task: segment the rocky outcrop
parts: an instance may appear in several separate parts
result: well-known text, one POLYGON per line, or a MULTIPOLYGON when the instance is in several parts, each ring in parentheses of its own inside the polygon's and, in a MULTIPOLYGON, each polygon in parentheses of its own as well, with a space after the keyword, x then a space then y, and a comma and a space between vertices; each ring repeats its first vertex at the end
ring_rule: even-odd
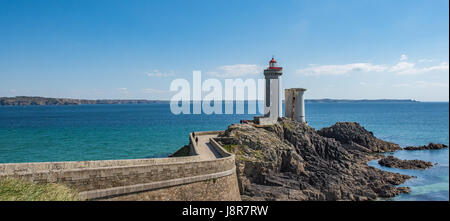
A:
POLYGON ((367 152, 389 152, 399 150, 401 149, 399 145, 381 140, 374 137, 373 133, 367 130, 358 123, 354 122, 339 122, 334 125, 330 127, 322 129, 316 132, 324 137, 333 138, 343 143, 350 144, 355 143, 360 146, 368 148, 367 152))
POLYGON ((397 168, 406 169, 426 169, 433 166, 433 164, 434 163, 420 160, 403 160, 396 158, 392 156, 387 157, 379 160, 378 163, 382 166, 397 168))
POLYGON ((440 144, 430 143, 428 145, 418 146, 409 146, 402 149, 406 150, 434 150, 448 148, 448 146, 444 144, 440 144))
POLYGON ((397 145, 377 139, 368 131, 356 123, 338 123, 331 127, 317 131, 305 124, 282 118, 273 126, 262 128, 252 124, 233 124, 217 139, 228 151, 235 153, 239 186, 242 200, 373 200, 378 197, 392 197, 400 193, 410 192, 408 187, 395 187, 411 177, 405 175, 384 171, 368 166, 367 161, 380 157, 376 153, 400 149, 397 145))

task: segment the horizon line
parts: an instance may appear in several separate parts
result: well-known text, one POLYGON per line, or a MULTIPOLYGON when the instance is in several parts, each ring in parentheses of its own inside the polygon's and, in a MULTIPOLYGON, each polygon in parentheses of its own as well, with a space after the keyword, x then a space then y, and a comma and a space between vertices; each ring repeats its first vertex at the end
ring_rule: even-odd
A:
MULTIPOLYGON (((55 97, 35 96, 20 95, 14 96, 9 97, 5 96, 0 96, 0 98, 11 98, 26 97, 30 98, 34 97, 34 98, 57 99, 62 99, 85 100, 110 100, 131 101, 143 100, 146 101, 151 101, 170 102, 170 99, 158 99, 136 98, 96 98, 98 99, 92 98, 82 98, 60 97, 55 97)), ((348 98, 306 98, 305 100, 323 100, 358 101, 381 101, 385 100, 396 101, 408 101, 419 102, 449 102, 449 100, 420 100, 409 98, 376 98, 372 99, 368 98, 354 98, 356 99, 348 98)), ((255 99, 257 100, 220 100, 222 101, 229 102, 240 101, 238 102, 247 101, 257 101, 262 102, 265 100, 261 100, 255 99)), ((191 102, 198 102, 204 100, 188 100, 191 102)), ((282 101, 286 101, 283 98, 282 101)))

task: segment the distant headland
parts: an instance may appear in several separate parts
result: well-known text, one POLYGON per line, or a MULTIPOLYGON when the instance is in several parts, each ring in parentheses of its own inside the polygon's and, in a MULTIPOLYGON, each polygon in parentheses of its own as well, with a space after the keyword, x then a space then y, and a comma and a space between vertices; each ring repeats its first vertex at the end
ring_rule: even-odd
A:
POLYGON ((43 105, 77 105, 100 104, 138 104, 161 103, 167 103, 168 101, 151 100, 137 99, 130 100, 128 99, 124 100, 120 99, 103 99, 93 100, 83 99, 61 98, 51 98, 32 96, 17 96, 15 97, 0 97, 0 106, 20 106, 43 105))
MULTIPOLYGON (((135 99, 84 99, 62 98, 51 98, 35 96, 17 96, 15 97, 0 97, 0 106, 22 106, 45 105, 78 105, 101 104, 140 104, 163 103, 170 103, 166 100, 157 100, 135 99)), ((404 103, 411 102, 420 102, 412 99, 376 99, 372 100, 368 99, 360 99, 356 100, 348 99, 327 99, 305 99, 305 103, 364 103, 387 102, 396 103, 400 102, 404 103)))
POLYGON ((308 103, 370 103, 383 102, 396 103, 400 102, 404 103, 413 102, 421 102, 413 99, 354 99, 356 100, 348 99, 330 99, 326 98, 324 99, 305 99, 305 102, 308 103))

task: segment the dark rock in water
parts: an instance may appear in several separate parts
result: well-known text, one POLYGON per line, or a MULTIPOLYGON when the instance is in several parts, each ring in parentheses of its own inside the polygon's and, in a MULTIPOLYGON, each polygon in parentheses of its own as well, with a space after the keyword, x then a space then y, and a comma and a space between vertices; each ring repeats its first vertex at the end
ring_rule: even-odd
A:
POLYGON ((403 160, 396 158, 392 156, 388 156, 388 157, 382 159, 377 162, 382 166, 398 168, 405 169, 426 169, 433 166, 433 164, 434 163, 420 160, 403 160))
POLYGON ((407 150, 428 150, 443 149, 448 147, 447 145, 443 144, 439 144, 429 143, 428 145, 418 146, 409 146, 402 149, 407 150))
POLYGON ((324 137, 333 138, 341 142, 346 143, 352 143, 352 142, 367 148, 369 152, 389 152, 399 150, 401 149, 399 145, 381 140, 374 137, 373 133, 367 130, 358 123, 354 122, 339 122, 334 125, 330 127, 322 129, 316 132, 324 137))
POLYGON ((250 124, 239 124, 231 125, 217 140, 228 150, 236 154, 237 173, 239 186, 243 200, 373 200, 378 197, 392 197, 401 193, 409 193, 409 188, 394 186, 404 182, 410 176, 384 171, 368 166, 366 162, 380 157, 376 152, 390 151, 398 149, 397 145, 377 139, 372 134, 356 123, 340 123, 317 132, 306 124, 283 118, 271 127, 263 128, 250 124))

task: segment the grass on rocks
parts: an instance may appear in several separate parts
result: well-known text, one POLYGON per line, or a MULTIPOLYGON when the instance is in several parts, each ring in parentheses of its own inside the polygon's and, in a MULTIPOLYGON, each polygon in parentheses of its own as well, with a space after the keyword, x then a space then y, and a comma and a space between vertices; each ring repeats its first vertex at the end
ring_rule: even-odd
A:
POLYGON ((37 184, 19 179, 9 178, 4 179, 0 179, 0 201, 74 201, 79 200, 77 192, 61 184, 37 184))
POLYGON ((236 154, 235 155, 237 160, 246 161, 263 161, 264 159, 264 155, 263 155, 261 150, 254 150, 245 145, 239 145, 227 144, 222 147, 230 153, 236 154))

